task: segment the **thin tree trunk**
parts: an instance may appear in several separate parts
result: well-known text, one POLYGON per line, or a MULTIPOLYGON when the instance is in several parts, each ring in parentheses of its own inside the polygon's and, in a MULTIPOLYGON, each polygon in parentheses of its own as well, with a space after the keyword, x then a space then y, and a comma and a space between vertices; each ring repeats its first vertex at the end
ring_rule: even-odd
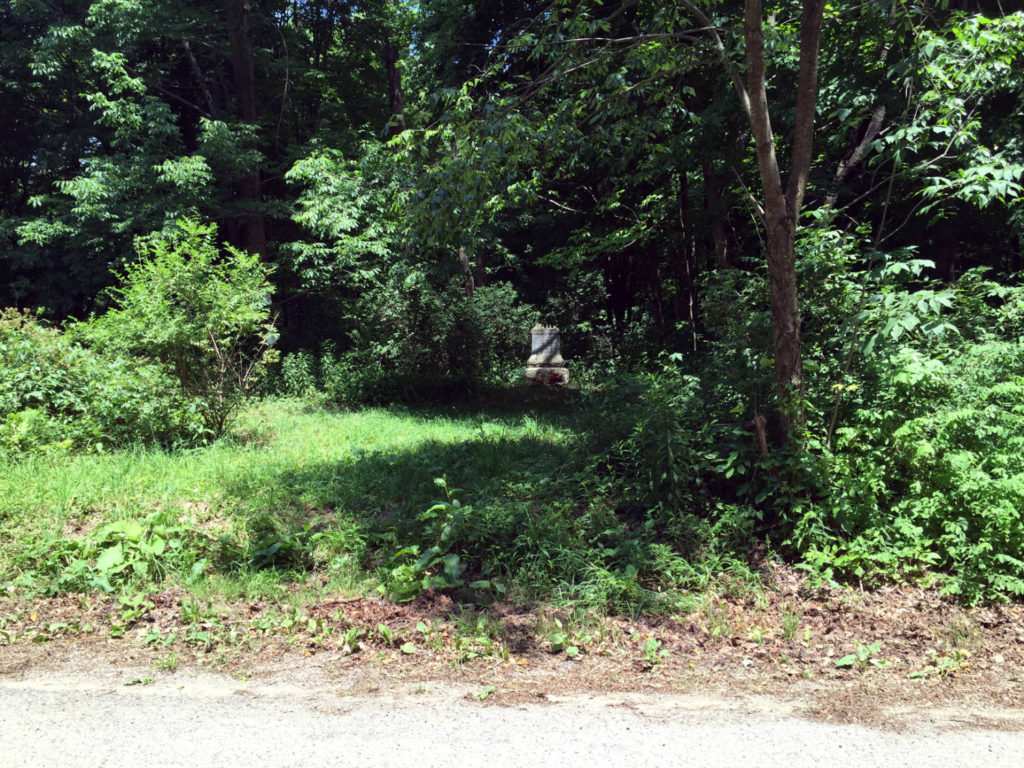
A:
POLYGON ((702 23, 720 60, 730 75, 755 139, 757 159, 765 200, 763 216, 766 228, 767 254, 771 300, 775 375, 784 439, 788 439, 791 426, 802 427, 805 423, 799 313, 794 248, 796 227, 806 187, 812 156, 817 88, 818 55, 825 0, 804 0, 802 7, 796 113, 788 182, 784 191, 776 153, 767 99, 762 0, 744 0, 744 35, 746 46, 747 80, 745 84, 731 60, 714 24, 693 0, 681 0, 682 4, 702 23))
POLYGON ((458 248, 458 258, 463 271, 464 283, 464 292, 467 298, 472 297, 475 287, 473 272, 469 262, 467 250, 463 245, 458 248))
MULTIPOLYGON (((394 39, 391 29, 386 28, 384 35, 382 55, 384 62, 388 86, 388 92, 391 118, 387 132, 388 137, 400 134, 406 130, 403 111, 403 93, 401 75, 397 67, 398 59, 398 50, 394 43, 394 39)), ((388 0, 388 13, 393 16, 396 11, 395 0, 388 0)))
POLYGON ((721 183, 714 169, 714 163, 710 160, 705 160, 702 164, 705 194, 705 205, 707 213, 711 221, 710 229, 712 238, 716 266, 720 269, 725 269, 731 266, 726 233, 724 213, 721 209, 721 183))
POLYGON ((387 135, 391 136, 400 134, 406 130, 403 112, 403 95, 401 77, 397 67, 398 57, 397 49, 393 42, 392 36, 388 32, 384 41, 383 56, 387 78, 391 119, 389 125, 387 135))
MULTIPOLYGON (((250 19, 252 6, 248 0, 225 0, 224 13, 230 44, 235 102, 239 119, 254 126, 257 122, 255 99, 253 51, 250 30, 250 19)), ((242 248, 251 252, 266 253, 266 238, 264 217, 259 208, 261 197, 260 171, 256 169, 239 183, 238 193, 243 207, 241 227, 237 239, 242 248)))
POLYGON ((774 353, 774 369, 778 393, 780 401, 783 428, 788 429, 789 424, 802 425, 804 418, 802 407, 803 387, 800 322, 794 248, 795 222, 788 216, 766 216, 767 224, 766 234, 768 271, 771 300, 771 318, 774 353))
POLYGON ((755 140, 758 164, 765 198, 764 215, 766 234, 774 356, 774 368, 783 434, 787 439, 791 426, 801 428, 805 422, 799 309, 794 247, 797 222, 805 191, 812 156, 817 80, 818 48, 825 0, 805 0, 802 13, 796 115, 791 163, 787 187, 784 192, 777 158, 767 99, 762 6, 761 0, 745 0, 744 36, 746 40, 748 117, 755 140))
POLYGON ((475 283, 476 287, 484 287, 487 285, 486 270, 486 249, 482 246, 478 246, 476 250, 475 273, 475 283))
POLYGON ((196 86, 202 94, 207 106, 207 114, 209 118, 215 120, 219 118, 219 113, 205 77, 188 40, 183 40, 182 44, 187 56, 192 74, 196 82, 196 86))
POLYGON ((691 215, 688 174, 684 169, 680 174, 677 195, 678 216, 682 242, 675 262, 676 286, 676 297, 675 306, 677 319, 684 318, 689 321, 692 350, 696 352, 698 348, 699 313, 698 308, 698 292, 696 283, 697 263, 697 252, 695 230, 691 215))
POLYGON ((870 146, 882 128, 886 112, 885 105, 879 105, 874 110, 864 126, 864 132, 860 139, 849 155, 840 161, 833 179, 829 186, 825 200, 825 207, 834 208, 837 203, 841 186, 852 169, 861 163, 865 157, 870 146))

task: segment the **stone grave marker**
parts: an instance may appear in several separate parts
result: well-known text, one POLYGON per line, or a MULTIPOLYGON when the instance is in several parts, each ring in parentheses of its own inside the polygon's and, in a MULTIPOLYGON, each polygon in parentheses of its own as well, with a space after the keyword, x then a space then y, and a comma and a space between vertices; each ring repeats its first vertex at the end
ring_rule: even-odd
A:
POLYGON ((528 360, 525 375, 529 381, 539 384, 551 386, 563 386, 568 382, 569 372, 560 353, 560 334, 557 328, 538 325, 531 329, 531 354, 528 360))

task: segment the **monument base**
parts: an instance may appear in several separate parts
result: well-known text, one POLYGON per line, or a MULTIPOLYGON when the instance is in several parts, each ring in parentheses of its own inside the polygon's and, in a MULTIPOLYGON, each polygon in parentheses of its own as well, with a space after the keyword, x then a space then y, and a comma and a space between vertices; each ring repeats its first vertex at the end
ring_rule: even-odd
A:
POLYGON ((549 386, 565 386, 569 379, 569 372, 566 367, 552 366, 530 366, 526 368, 525 375, 526 379, 534 383, 549 386))

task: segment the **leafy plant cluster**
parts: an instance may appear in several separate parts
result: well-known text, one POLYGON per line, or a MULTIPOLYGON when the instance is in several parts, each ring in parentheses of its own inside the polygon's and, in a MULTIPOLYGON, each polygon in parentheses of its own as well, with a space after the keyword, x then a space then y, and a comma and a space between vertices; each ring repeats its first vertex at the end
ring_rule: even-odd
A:
POLYGON ((222 250, 215 242, 216 227, 181 218, 170 234, 158 233, 137 241, 138 260, 126 267, 119 286, 109 291, 116 305, 87 324, 86 336, 92 343, 139 358, 155 361, 177 381, 182 395, 196 406, 208 430, 215 436, 222 434, 241 402, 259 380, 273 355, 277 335, 270 314, 271 291, 270 270, 257 256, 226 245, 222 250))
POLYGON ((275 338, 269 314, 270 283, 257 257, 230 248, 224 257, 213 241, 214 228, 183 219, 172 234, 160 234, 138 241, 139 261, 125 269, 120 286, 112 291, 114 306, 105 313, 63 330, 48 326, 36 316, 9 309, 0 316, 0 452, 15 453, 113 447, 135 444, 174 445, 221 434, 273 355, 269 348, 275 338))
POLYGON ((324 342, 318 354, 306 349, 283 354, 266 388, 279 394, 298 397, 322 396, 337 404, 437 403, 460 399, 489 385, 506 385, 521 378, 531 326, 535 321, 534 309, 519 301, 512 286, 504 282, 476 288, 470 297, 454 282, 438 290, 424 273, 415 272, 377 287, 361 300, 351 319, 355 329, 349 350, 339 354, 332 342, 324 342))
POLYGON ((20 454, 30 452, 64 452, 75 449, 101 449, 137 443, 171 444, 193 438, 202 428, 201 416, 177 390, 173 380, 160 366, 99 347, 83 344, 75 332, 67 333, 43 323, 37 316, 5 309, 0 317, 0 454, 20 454))
MULTIPOLYGON (((449 489, 445 478, 437 478, 434 483, 445 492, 445 499, 419 514, 416 521, 422 525, 422 532, 417 537, 421 542, 402 547, 392 556, 384 589, 392 598, 402 601, 413 599, 421 592, 430 589, 460 587, 466 583, 462 577, 465 565, 459 551, 473 508, 462 504, 453 495, 455 489, 449 489)), ((468 584, 469 588, 490 588, 490 581, 480 580, 468 584)))
MULTIPOLYGON (((642 377, 630 379, 638 407, 631 412, 606 405, 605 428, 619 424, 619 436, 600 456, 625 499, 632 499, 634 524, 678 552, 703 548, 705 558, 718 547, 740 555, 764 537, 825 579, 927 579, 970 602, 1024 594, 1024 435, 1019 431, 1024 408, 1024 291, 985 280, 983 273, 970 272, 950 288, 936 288, 920 278, 926 264, 902 254, 869 271, 833 270, 822 281, 817 306, 810 309, 812 338, 806 406, 811 418, 799 444, 780 445, 769 420, 758 420, 758 392, 770 398, 771 382, 756 359, 732 358, 748 374, 732 387, 721 357, 708 356, 708 368, 686 373, 677 359, 642 377)), ((746 295, 739 292, 730 317, 748 326, 760 320, 740 311, 746 295)), ((624 400, 622 384, 605 394, 614 403, 624 400)), ((815 272, 814 251, 806 255, 804 269, 815 272)))
POLYGON ((356 353, 361 357, 378 364, 384 372, 444 375, 480 381, 507 381, 510 368, 522 367, 530 329, 535 319, 534 310, 519 301, 514 288, 508 282, 476 287, 471 296, 466 296, 455 280, 438 287, 422 272, 395 270, 386 282, 360 302, 358 315, 361 323, 355 334, 356 353))
POLYGON ((834 446, 822 453, 828 495, 808 507, 794 528, 793 539, 808 562, 825 575, 842 574, 866 579, 904 574, 935 575, 946 591, 972 601, 1024 593, 1024 437, 1019 430, 1024 410, 1024 345, 1021 341, 1024 291, 1000 287, 970 274, 959 283, 947 320, 960 330, 937 340, 917 333, 864 360, 855 385, 846 385, 847 404, 836 428, 834 446))
POLYGON ((191 529, 166 512, 156 512, 141 520, 122 519, 100 526, 86 537, 75 539, 61 537, 39 543, 16 556, 14 566, 20 566, 21 575, 13 582, 29 590, 52 594, 93 591, 109 593, 123 593, 137 587, 143 588, 160 583, 171 574, 175 574, 183 581, 193 580, 202 575, 216 554, 216 547, 196 536, 191 529))

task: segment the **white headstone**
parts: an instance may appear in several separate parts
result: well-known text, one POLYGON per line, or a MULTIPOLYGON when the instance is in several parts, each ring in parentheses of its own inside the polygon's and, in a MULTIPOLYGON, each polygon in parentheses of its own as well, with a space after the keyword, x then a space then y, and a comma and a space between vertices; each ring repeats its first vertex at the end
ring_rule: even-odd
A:
POLYGON ((560 353, 560 334, 557 328, 538 325, 531 329, 531 354, 528 360, 525 376, 529 381, 546 385, 562 386, 567 383, 569 375, 565 362, 560 353))

